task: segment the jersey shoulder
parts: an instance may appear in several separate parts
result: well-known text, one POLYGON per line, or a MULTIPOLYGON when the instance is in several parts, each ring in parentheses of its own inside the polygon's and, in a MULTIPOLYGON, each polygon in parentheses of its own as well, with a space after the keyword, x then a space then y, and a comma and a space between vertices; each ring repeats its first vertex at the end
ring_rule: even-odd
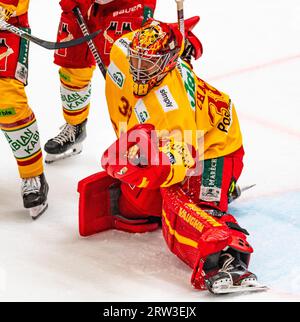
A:
POLYGON ((131 32, 124 35, 114 42, 114 43, 112 47, 110 56, 111 60, 115 59, 119 57, 125 56, 127 58, 128 55, 129 45, 133 38, 134 34, 134 32, 131 32))

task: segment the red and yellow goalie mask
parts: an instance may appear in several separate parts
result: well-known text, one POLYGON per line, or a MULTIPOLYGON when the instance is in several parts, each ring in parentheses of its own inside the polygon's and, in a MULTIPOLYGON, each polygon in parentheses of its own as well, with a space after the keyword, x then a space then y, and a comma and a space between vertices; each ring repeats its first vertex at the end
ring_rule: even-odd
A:
POLYGON ((147 23, 139 30, 135 34, 129 48, 129 56, 130 72, 133 76, 134 86, 133 91, 136 96, 144 96, 157 84, 166 76, 168 72, 175 68, 183 48, 183 38, 180 32, 177 28, 172 27, 168 24, 153 20, 152 20, 147 23))

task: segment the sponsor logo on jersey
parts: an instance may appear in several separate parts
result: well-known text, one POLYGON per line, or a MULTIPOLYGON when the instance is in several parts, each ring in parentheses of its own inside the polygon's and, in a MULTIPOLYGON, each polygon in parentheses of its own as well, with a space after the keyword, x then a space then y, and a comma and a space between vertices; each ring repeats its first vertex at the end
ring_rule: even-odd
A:
POLYGON ((144 16, 143 24, 150 18, 152 18, 154 14, 153 10, 149 7, 145 6, 144 9, 143 17, 144 16))
MULTIPOLYGON (((24 84, 27 85, 28 75, 28 66, 29 46, 29 41, 25 39, 21 38, 20 40, 19 47, 18 60, 17 65, 15 71, 15 78, 24 84)), ((30 28, 20 28, 23 30, 29 33, 31 32, 30 28)))
POLYGON ((90 102, 91 96, 91 85, 90 83, 87 87, 80 91, 76 91, 70 90, 66 88, 63 86, 61 86, 61 97, 63 108, 69 111, 76 111, 81 110, 81 109, 86 107, 90 102))
POLYGON ((144 103, 142 99, 139 99, 134 109, 135 114, 140 124, 142 124, 146 122, 150 117, 150 116, 144 103))
POLYGON ((160 88, 155 92, 158 99, 164 111, 167 112, 173 111, 178 109, 178 106, 171 93, 168 86, 167 85, 160 88))
POLYGON ((196 101, 196 82, 192 71, 182 60, 180 65, 179 63, 178 66, 177 66, 181 74, 184 84, 186 92, 187 93, 189 102, 191 107, 193 111, 195 111, 196 101))
POLYGON ((221 92, 207 83, 198 78, 197 83, 197 107, 202 111, 204 103, 207 100, 208 112, 209 120, 212 126, 216 126, 217 121, 218 123, 217 128, 221 131, 227 134, 231 126, 232 122, 232 109, 233 107, 231 101, 227 95, 221 92))
POLYGON ((71 78, 69 74, 68 76, 65 72, 64 74, 60 69, 59 74, 61 79, 67 82, 71 82, 71 78))
POLYGON ((21 129, 16 130, 12 131, 4 131, 7 140, 16 158, 19 159, 27 158, 35 154, 41 149, 39 141, 39 134, 36 121, 33 122, 33 123, 21 129))
POLYGON ((0 117, 7 117, 9 116, 16 115, 16 112, 14 108, 8 108, 4 109, 0 109, 0 117))
POLYGON ((127 15, 132 13, 140 9, 142 9, 142 5, 140 4, 134 6, 132 6, 134 7, 122 9, 118 11, 116 11, 113 13, 113 17, 118 17, 116 16, 127 14, 127 15))
POLYGON ((128 50, 130 42, 128 38, 121 38, 116 41, 116 46, 118 46, 123 52, 127 57, 128 51, 128 50))
POLYGON ((165 153, 168 157, 171 164, 180 164, 184 166, 186 168, 191 168, 194 166, 195 162, 192 156, 186 143, 182 142, 175 141, 174 138, 170 138, 168 142, 165 142, 164 146, 160 150, 165 153))
POLYGON ((222 119, 219 123, 217 127, 219 130, 227 134, 232 124, 232 102, 230 101, 229 105, 229 109, 227 110, 223 109, 222 119))
POLYGON ((108 73, 114 83, 121 89, 123 88, 126 77, 125 76, 121 71, 114 63, 115 62, 111 62, 108 68, 108 73))
POLYGON ((214 158, 216 159, 204 160, 204 169, 202 177, 202 181, 200 193, 200 199, 207 202, 220 202, 221 198, 221 194, 222 180, 223 173, 224 159, 222 158, 214 158))
POLYGON ((166 154, 171 164, 174 165, 176 163, 176 159, 174 155, 174 154, 169 151, 166 153, 166 154))

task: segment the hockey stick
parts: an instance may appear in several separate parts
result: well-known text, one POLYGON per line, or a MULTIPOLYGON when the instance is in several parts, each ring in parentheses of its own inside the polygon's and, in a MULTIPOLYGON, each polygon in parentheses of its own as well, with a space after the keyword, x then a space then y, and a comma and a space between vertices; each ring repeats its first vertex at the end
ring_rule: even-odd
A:
POLYGON ((253 185, 246 186, 241 188, 241 192, 244 192, 251 189, 257 185, 255 184, 251 184, 253 185))
POLYGON ((44 40, 34 36, 27 32, 17 27, 10 24, 3 20, 0 20, 0 30, 6 30, 18 36, 34 43, 42 47, 50 50, 54 50, 59 49, 72 47, 78 45, 82 43, 90 40, 98 35, 101 31, 102 30, 99 30, 89 35, 79 38, 64 42, 52 42, 44 40))
POLYGON ((184 0, 175 0, 177 5, 177 6, 178 24, 180 32, 182 33, 183 39, 184 41, 185 39, 185 33, 184 16, 184 6, 183 4, 184 0))
MULTIPOLYGON (((92 54, 95 59, 98 66, 105 79, 107 71, 107 70, 104 64, 96 47, 93 41, 94 40, 89 39, 87 42, 90 50, 92 54)), ((79 7, 75 7, 73 11, 75 15, 80 28, 84 36, 88 37, 90 34, 88 27, 80 10, 79 7)))

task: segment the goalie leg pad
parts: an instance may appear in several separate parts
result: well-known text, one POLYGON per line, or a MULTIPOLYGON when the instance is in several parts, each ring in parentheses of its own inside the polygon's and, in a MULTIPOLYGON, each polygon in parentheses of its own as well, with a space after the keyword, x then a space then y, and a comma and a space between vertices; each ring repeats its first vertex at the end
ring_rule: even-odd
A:
POLYGON ((207 260, 211 260, 211 256, 215 256, 217 263, 219 253, 228 247, 234 248, 244 256, 244 261, 247 265, 249 261, 249 255, 253 250, 246 240, 245 232, 237 223, 232 215, 225 215, 221 218, 212 216, 204 211, 195 204, 191 203, 191 200, 178 185, 166 189, 162 189, 163 201, 163 215, 162 224, 163 234, 170 250, 193 269, 191 282, 194 287, 202 290, 206 289, 204 278, 206 274, 204 267, 208 267, 207 260))
POLYGON ((216 253, 229 245, 231 239, 229 229, 225 224, 221 223, 218 219, 211 216, 195 205, 191 201, 181 188, 177 185, 162 190, 163 198, 163 217, 162 224, 164 237, 171 251, 191 267, 194 267, 200 252, 203 258, 210 254, 216 253))
POLYGON ((112 188, 118 185, 118 181, 110 177, 105 172, 101 172, 90 176, 82 180, 78 184, 78 191, 80 195, 79 200, 79 231, 81 236, 87 236, 106 230, 113 228, 113 218, 111 214, 114 210, 111 201, 110 192, 109 188, 112 188))
POLYGON ((160 219, 155 216, 144 215, 141 213, 135 214, 131 212, 133 208, 129 208, 127 204, 122 205, 121 209, 126 210, 130 216, 129 218, 121 213, 119 209, 121 189, 120 188, 121 182, 107 175, 106 172, 101 172, 90 176, 80 181, 78 185, 78 192, 80 193, 79 204, 79 231, 81 236, 89 236, 106 230, 113 229, 134 233, 141 233, 153 231, 159 228, 160 224, 160 219))

